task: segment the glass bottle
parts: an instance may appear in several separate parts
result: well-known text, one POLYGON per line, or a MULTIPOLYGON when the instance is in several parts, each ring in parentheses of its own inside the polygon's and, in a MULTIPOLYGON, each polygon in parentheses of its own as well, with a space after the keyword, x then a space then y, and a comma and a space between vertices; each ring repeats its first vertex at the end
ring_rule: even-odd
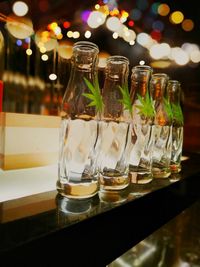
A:
POLYGON ((91 197, 97 193, 99 188, 97 170, 95 163, 95 146, 97 142, 98 134, 97 106, 95 105, 97 100, 95 96, 99 97, 98 78, 97 67, 99 50, 95 43, 85 41, 81 41, 74 44, 73 49, 73 53, 71 61, 72 66, 69 80, 66 91, 63 98, 61 113, 60 141, 59 164, 59 178, 57 182, 57 191, 68 198, 82 199, 91 197))
POLYGON ((128 90, 128 86, 127 82, 129 70, 129 60, 125 57, 115 55, 117 56, 111 56, 107 58, 105 72, 105 78, 102 93, 104 107, 100 124, 100 147, 97 162, 100 174, 100 191, 109 190, 121 190, 129 185, 128 168, 128 154, 130 142, 130 124, 128 121, 126 113, 130 111, 124 109, 122 92, 128 90))
POLYGON ((153 177, 158 178, 165 178, 169 177, 171 173, 170 166, 171 155, 172 141, 172 113, 170 103, 167 97, 166 93, 166 89, 167 83, 169 78, 167 74, 163 73, 157 73, 153 74, 150 82, 150 89, 151 95, 154 101, 155 109, 156 114, 155 115, 154 129, 155 135, 155 140, 153 152, 153 156, 152 169, 153 177))
POLYGON ((172 139, 172 150, 170 167, 172 173, 177 173, 181 171, 181 161, 183 142, 183 123, 184 125, 183 119, 183 115, 180 103, 181 91, 181 85, 179 81, 175 80, 169 80, 168 83, 167 88, 167 92, 171 106, 173 115, 172 139))
POLYGON ((132 183, 143 184, 149 183, 152 179, 152 171, 151 173, 152 165, 152 151, 154 140, 153 130, 152 126, 154 117, 154 111, 153 102, 150 96, 149 89, 149 84, 150 78, 152 74, 152 67, 145 65, 139 66, 132 67, 131 84, 131 97, 133 109, 132 130, 132 148, 129 161, 130 167, 129 165, 132 183))

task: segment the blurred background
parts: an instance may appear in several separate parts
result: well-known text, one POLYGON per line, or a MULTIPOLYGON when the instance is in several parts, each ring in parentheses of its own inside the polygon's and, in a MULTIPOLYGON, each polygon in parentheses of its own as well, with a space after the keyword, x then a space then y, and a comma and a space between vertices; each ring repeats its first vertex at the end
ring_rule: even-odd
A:
POLYGON ((26 0, 22 1, 0 1, 0 79, 4 82, 3 103, 3 111, 10 112, 27 113, 49 115, 59 115, 59 109, 69 76, 70 68, 70 61, 73 43, 82 40, 92 41, 98 45, 100 50, 99 63, 100 84, 102 85, 105 61, 108 56, 118 54, 128 57, 130 64, 130 71, 133 66, 147 64, 153 67, 154 72, 165 72, 173 79, 178 79, 181 83, 183 92, 182 97, 182 105, 185 119, 184 138, 184 149, 191 151, 200 151, 200 57, 200 11, 195 0, 158 1, 146 0, 87 0, 83 1, 79 0, 68 1, 64 0, 26 0))

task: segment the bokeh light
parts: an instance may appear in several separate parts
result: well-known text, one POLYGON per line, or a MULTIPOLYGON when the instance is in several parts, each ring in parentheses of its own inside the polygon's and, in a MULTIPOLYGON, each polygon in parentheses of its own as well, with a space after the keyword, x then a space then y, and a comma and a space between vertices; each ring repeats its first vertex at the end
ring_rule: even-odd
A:
POLYGON ((11 35, 18 39, 24 39, 32 35, 34 31, 33 30, 33 24, 31 20, 25 17, 17 17, 14 15, 10 15, 7 20, 6 25, 8 30, 11 35))
POLYGON ((183 30, 188 32, 193 30, 194 26, 194 22, 190 19, 186 19, 182 22, 182 26, 183 30))
POLYGON ((196 51, 192 51, 190 55, 190 60, 194 63, 199 63, 200 61, 200 51, 194 50, 196 51))
POLYGON ((87 30, 84 35, 85 37, 85 38, 89 39, 91 36, 91 32, 88 30, 87 30))
POLYGON ((91 12, 88 18, 87 22, 89 27, 93 28, 97 28, 105 22, 105 20, 106 16, 102 13, 98 11, 95 11, 91 12))
POLYGON ((18 1, 14 3, 12 7, 13 13, 18 16, 24 16, 26 15, 28 11, 28 7, 26 3, 21 1, 18 1))
POLYGON ((160 3, 158 2, 156 2, 152 4, 151 8, 151 12, 154 14, 158 14, 158 9, 160 5, 160 3))
POLYGON ((142 13, 138 8, 137 10, 136 8, 132 10, 130 14, 131 19, 133 19, 135 21, 141 20, 140 19, 142 15, 142 13))
POLYGON ((151 37, 151 36, 146 33, 142 32, 143 33, 139 33, 136 38, 137 42, 142 46, 148 48, 150 48, 154 43, 154 41, 151 37))
POLYGON ((101 68, 105 68, 106 66, 106 62, 107 58, 111 55, 110 54, 104 51, 101 51, 99 54, 99 58, 98 67, 101 68))
POLYGON ((86 10, 81 13, 81 17, 84 22, 87 22, 88 19, 91 12, 92 11, 86 10))
POLYGON ((157 20, 153 22, 152 27, 155 31, 156 30, 160 31, 160 32, 164 30, 164 23, 162 21, 158 20, 157 20))
POLYGON ((121 24, 120 20, 116 17, 109 17, 106 22, 106 25, 109 30, 114 31, 118 31, 121 26, 121 24))
POLYGON ((16 44, 17 46, 21 46, 22 44, 22 40, 18 40, 20 39, 16 40, 16 44))
POLYGON ((68 29, 71 25, 72 24, 68 21, 64 21, 63 23, 63 27, 66 29, 68 29))
POLYGON ((57 49, 58 54, 61 58, 66 59, 70 59, 72 55, 72 49, 73 43, 69 41, 61 41, 58 46, 57 49))
POLYGON ((140 60, 139 63, 139 65, 145 65, 145 61, 144 60, 140 60))
POLYGON ((117 32, 114 32, 112 36, 114 39, 117 39, 119 36, 117 32))
POLYGON ((173 11, 175 12, 171 13, 170 18, 170 22, 174 24, 178 24, 182 23, 183 19, 184 21, 184 16, 182 12, 180 11, 173 11))
POLYGON ((57 75, 55 73, 52 73, 49 75, 49 79, 53 81, 57 79, 57 75))
POLYGON ((30 48, 26 50, 26 54, 29 56, 32 55, 32 50, 30 48))
POLYGON ((43 61, 47 61, 48 59, 48 55, 47 54, 43 54, 41 57, 41 58, 43 61))
POLYGON ((166 4, 160 4, 158 7, 158 14, 162 16, 167 16, 168 15, 170 11, 170 7, 166 4))

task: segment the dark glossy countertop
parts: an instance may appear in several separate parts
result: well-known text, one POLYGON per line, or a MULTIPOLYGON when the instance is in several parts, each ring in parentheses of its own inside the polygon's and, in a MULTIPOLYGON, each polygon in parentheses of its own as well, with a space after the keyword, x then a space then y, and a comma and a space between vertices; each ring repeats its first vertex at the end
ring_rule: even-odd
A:
POLYGON ((200 198, 200 154, 186 154, 190 158, 182 162, 183 169, 181 174, 172 176, 168 179, 155 179, 150 184, 144 185, 132 185, 118 194, 114 194, 105 196, 97 196, 92 199, 83 201, 68 201, 53 191, 0 203, 0 256, 2 260, 6 258, 6 263, 0 266, 52 266, 52 262, 56 260, 61 264, 68 263, 68 266, 84 266, 91 267, 105 266, 152 233, 200 198))
POLYGON ((198 200, 188 208, 183 211, 177 216, 171 220, 166 224, 125 253, 107 266, 108 267, 133 267, 131 266, 143 267, 200 267, 200 200, 198 200))

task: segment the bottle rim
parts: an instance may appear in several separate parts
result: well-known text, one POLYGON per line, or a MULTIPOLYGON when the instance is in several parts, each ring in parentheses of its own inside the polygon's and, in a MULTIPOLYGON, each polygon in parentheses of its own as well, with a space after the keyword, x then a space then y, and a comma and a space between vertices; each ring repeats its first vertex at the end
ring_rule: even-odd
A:
POLYGON ((180 85, 181 83, 177 80, 170 79, 168 82, 168 83, 180 85))
POLYGON ((127 57, 119 55, 112 55, 114 56, 109 56, 106 60, 107 63, 110 63, 111 62, 115 64, 120 64, 125 63, 129 65, 129 59, 127 57))
POLYGON ((88 51, 94 50, 98 53, 99 52, 99 48, 95 43, 87 41, 79 41, 75 43, 74 42, 73 50, 78 48, 82 48, 80 49, 87 52, 88 51))
POLYGON ((132 68, 132 72, 136 71, 135 70, 150 71, 152 72, 153 70, 151 66, 147 65, 137 65, 133 67, 132 68))
POLYGON ((157 77, 161 77, 164 78, 162 77, 167 78, 169 79, 169 76, 165 73, 154 73, 153 75, 152 73, 152 78, 157 77))

